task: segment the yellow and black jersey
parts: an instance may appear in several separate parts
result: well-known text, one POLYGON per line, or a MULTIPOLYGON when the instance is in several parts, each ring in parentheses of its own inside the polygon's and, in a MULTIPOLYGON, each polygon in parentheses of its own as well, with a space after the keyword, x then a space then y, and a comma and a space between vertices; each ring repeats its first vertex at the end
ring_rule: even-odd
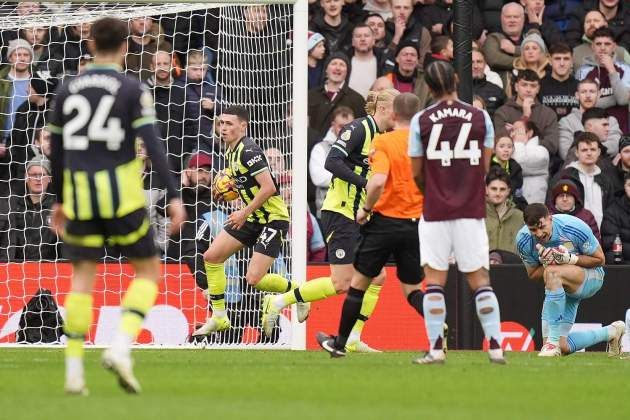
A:
POLYGON ((248 217, 248 221, 261 224, 266 224, 270 222, 280 220, 285 221, 289 221, 289 216, 287 207, 279 192, 279 187, 270 169, 265 155, 260 147, 250 137, 244 137, 232 148, 228 148, 226 154, 226 158, 233 178, 240 197, 247 206, 252 201, 260 189, 260 185, 255 178, 256 175, 265 171, 269 171, 276 187, 276 193, 263 203, 261 207, 256 210, 248 217))
POLYGON ((369 172, 368 157, 372 141, 379 132, 375 120, 370 116, 356 119, 341 130, 339 136, 333 145, 327 157, 325 166, 333 175, 331 183, 322 206, 322 210, 337 212, 354 221, 358 210, 364 203, 366 195, 365 188, 369 172))
POLYGON ((52 115, 48 126, 51 133, 51 158, 55 191, 58 202, 64 203, 64 210, 69 220, 88 220, 120 218, 144 207, 146 203, 143 189, 142 172, 143 163, 136 157, 136 137, 142 137, 153 166, 172 197, 176 194, 175 184, 170 174, 163 149, 154 129, 155 113, 152 97, 139 81, 120 74, 120 66, 99 66, 93 65, 84 73, 71 79, 62 85, 53 104, 52 115))

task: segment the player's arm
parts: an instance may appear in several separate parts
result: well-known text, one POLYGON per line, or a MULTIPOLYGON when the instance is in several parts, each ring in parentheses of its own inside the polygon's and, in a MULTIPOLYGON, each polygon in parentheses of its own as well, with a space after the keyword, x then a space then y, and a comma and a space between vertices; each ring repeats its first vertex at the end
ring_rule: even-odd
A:
POLYGON ((365 129, 362 124, 351 124, 342 129, 339 136, 331 148, 325 162, 325 169, 332 173, 333 176, 350 183, 360 188, 364 188, 367 183, 367 179, 352 171, 346 163, 346 159, 352 152, 358 148, 362 148, 365 140, 365 129))
POLYGON ((410 158, 412 167, 412 174, 416 185, 420 191, 424 193, 424 152, 420 134, 419 118, 419 114, 417 114, 411 119, 410 126, 408 144, 408 154, 410 158))
POLYGON ((424 172, 423 168, 424 162, 424 158, 420 157, 421 158, 411 158, 412 172, 415 183, 419 190, 424 193, 424 172))
POLYGON ((485 136, 484 140, 483 161, 485 173, 487 174, 489 171, 491 160, 494 150, 494 139, 495 135, 494 126, 490 117, 488 113, 484 109, 483 111, 485 123, 485 136))
POLYGON ((51 226, 59 236, 62 236, 66 219, 63 210, 63 163, 64 159, 62 107, 64 94, 60 91, 52 106, 50 120, 48 124, 48 130, 51 134, 50 147, 50 151, 51 173, 53 181, 52 186, 52 192, 55 196, 56 203, 52 206, 51 226))
POLYGON ((594 268, 602 266, 605 264, 605 255, 601 247, 602 246, 598 246, 595 252, 591 255, 579 255, 577 261, 575 265, 585 268, 594 268))
POLYGON ((533 245, 532 243, 533 239, 530 235, 522 233, 522 231, 516 235, 515 242, 517 251, 526 269, 528 276, 531 280, 542 281, 544 278, 544 271, 545 267, 541 264, 541 260, 537 251, 532 249, 533 245))

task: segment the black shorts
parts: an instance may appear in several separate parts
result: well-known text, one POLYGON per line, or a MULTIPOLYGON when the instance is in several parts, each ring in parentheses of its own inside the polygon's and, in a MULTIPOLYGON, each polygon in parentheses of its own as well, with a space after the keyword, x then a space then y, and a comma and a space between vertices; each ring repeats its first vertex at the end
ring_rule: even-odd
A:
POLYGON ((361 228, 362 238, 355 257, 354 266, 359 273, 372 278, 377 276, 388 261, 389 257, 393 254, 397 267, 397 276, 402 283, 413 285, 420 283, 424 277, 424 272, 420 263, 419 237, 418 230, 418 219, 403 219, 386 217, 377 213, 373 215, 368 223, 361 228))
POLYGON ((159 255, 154 240, 154 234, 145 209, 141 208, 123 217, 111 219, 77 220, 72 220, 68 222, 63 240, 63 256, 71 261, 86 260, 97 260, 105 257, 105 246, 109 250, 131 259, 138 258, 147 258, 159 255))
POLYGON ((357 223, 337 212, 329 211, 321 211, 321 222, 323 229, 328 251, 328 259, 330 264, 352 264, 354 260, 356 248, 361 238, 360 227, 357 223))
POLYGON ((277 258, 280 253, 283 241, 287 236, 289 225, 289 221, 273 221, 266 224, 261 224, 247 221, 240 229, 237 230, 228 225, 223 229, 229 234, 247 247, 254 247, 254 251, 270 257, 277 258))

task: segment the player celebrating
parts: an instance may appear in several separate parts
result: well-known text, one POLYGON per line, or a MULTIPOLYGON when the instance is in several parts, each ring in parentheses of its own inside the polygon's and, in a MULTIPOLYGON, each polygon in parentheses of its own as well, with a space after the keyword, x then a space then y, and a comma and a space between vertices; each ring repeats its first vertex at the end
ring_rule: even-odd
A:
POLYGON ((367 194, 364 205, 357 211, 357 223, 364 226, 362 230, 362 238, 357 250, 354 263, 355 273, 343 305, 338 337, 333 337, 320 332, 317 337, 319 344, 333 357, 346 356, 345 346, 352 328, 359 316, 365 292, 373 278, 379 275, 391 254, 396 259, 397 275, 402 283, 402 289, 410 304, 422 315, 422 293, 419 286, 424 276, 420 262, 418 231, 418 224, 422 211, 422 196, 414 183, 410 160, 407 154, 410 120, 420 107, 420 100, 412 93, 403 93, 395 98, 393 104, 393 112, 394 131, 380 135, 372 143, 372 153, 370 158, 371 176, 366 187, 367 194))
POLYGON ((96 275, 96 261, 104 257, 104 244, 117 248, 133 265, 136 277, 131 283, 122 301, 122 317, 111 347, 103 354, 103 365, 117 374, 121 386, 130 393, 140 392, 140 386, 133 374, 130 347, 140 330, 143 320, 157 298, 160 264, 145 207, 145 198, 141 176, 142 162, 136 159, 135 140, 138 135, 143 139, 154 169, 168 190, 172 233, 178 230, 185 217, 185 212, 179 199, 154 127, 155 115, 152 97, 136 79, 127 78, 119 72, 126 53, 128 31, 127 24, 117 19, 105 18, 93 23, 91 30, 91 50, 95 52, 94 65, 86 72, 72 79, 60 88, 52 112, 52 120, 48 128, 51 133, 51 162, 57 203, 53 207, 52 225, 64 239, 64 254, 73 264, 71 292, 65 302, 66 313, 64 330, 68 339, 66 351, 66 392, 87 395, 83 370, 83 342, 92 322, 92 290, 96 275))
MULTIPOLYGON (((208 292, 212 307, 212 315, 205 324, 194 332, 193 336, 207 335, 228 329, 231 325, 226 311, 225 302, 226 278, 224 264, 226 260, 245 246, 254 246, 254 251, 247 270, 246 277, 247 283, 261 291, 278 292, 286 292, 292 290, 293 284, 282 276, 268 272, 280 250, 289 228, 289 215, 287 207, 279 193, 279 188, 272 174, 263 151, 252 138, 246 136, 249 119, 247 110, 239 106, 232 106, 222 111, 219 121, 221 138, 227 145, 226 160, 240 197, 246 207, 229 214, 225 227, 218 235, 204 254, 205 267, 208 281, 208 292)), ((308 314, 308 305, 303 304, 298 307, 298 318, 302 323, 308 314)))
POLYGON ((414 363, 423 364, 444 363, 446 357, 443 347, 442 329, 446 315, 444 288, 447 278, 449 256, 453 251, 460 270, 465 273, 469 284, 474 292, 477 314, 490 345, 489 352, 490 362, 505 364, 501 346, 499 305, 488 278, 489 260, 488 239, 485 227, 485 187, 484 176, 489 164, 493 146, 494 129, 488 114, 458 100, 457 91, 457 79, 454 69, 449 63, 439 61, 429 64, 425 72, 425 79, 437 103, 420 112, 412 120, 409 139, 409 153, 417 185, 424 193, 423 217, 419 226, 421 260, 426 276, 426 289, 423 304, 426 328, 431 348, 423 357, 416 359, 414 363), (482 157, 481 142, 484 148, 482 157))
MULTIPOLYGON (((399 92, 393 89, 387 89, 380 92, 369 92, 366 104, 367 117, 357 119, 342 129, 339 137, 333 145, 326 160, 326 168, 334 175, 322 207, 322 223, 328 248, 331 276, 310 280, 294 290, 276 297, 267 296, 263 303, 263 326, 266 334, 270 335, 282 308, 296 302, 312 302, 347 292, 354 273, 353 264, 356 246, 360 239, 359 226, 355 221, 358 210, 362 207, 365 199, 365 188, 369 171, 368 154, 373 139, 380 132, 384 132, 392 127, 392 102, 399 92)), ((385 276, 384 272, 377 276, 366 292, 360 318, 354 326, 348 345, 348 350, 360 352, 377 352, 359 339, 364 324, 374 310, 385 276)))
POLYGON ((608 351, 611 356, 621 356, 621 341, 625 331, 625 323, 618 320, 607 326, 590 330, 569 333, 574 323, 580 301, 591 297, 597 293, 603 285, 605 256, 603 251, 589 226, 578 218, 566 214, 550 215, 546 206, 542 204, 531 204, 524 209, 524 217, 526 224, 516 235, 516 245, 520 256, 527 270, 529 278, 535 280, 543 280, 545 285, 545 297, 542 313, 542 330, 546 341, 538 355, 542 357, 554 357, 563 354, 567 355, 601 342, 608 342, 608 351))

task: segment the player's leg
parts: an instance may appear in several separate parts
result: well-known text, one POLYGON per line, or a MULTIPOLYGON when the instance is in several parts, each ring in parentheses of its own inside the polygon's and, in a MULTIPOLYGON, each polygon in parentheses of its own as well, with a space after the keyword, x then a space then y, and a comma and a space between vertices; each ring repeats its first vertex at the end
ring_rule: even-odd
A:
POLYGON ((351 352, 366 353, 380 353, 381 351, 373 348, 361 340, 361 336, 365 325, 375 310, 383 285, 386 279, 386 273, 384 268, 377 276, 373 278, 365 292, 360 310, 359 316, 353 326, 346 346, 346 350, 351 352))
POLYGON ((92 291, 96 273, 96 262, 83 260, 72 262, 73 270, 71 291, 64 303, 66 312, 64 330, 67 340, 65 355, 66 376, 65 389, 67 393, 74 394, 87 395, 87 389, 85 385, 83 360, 84 354, 84 345, 85 337, 89 330, 93 318, 92 307, 93 302, 92 291))
POLYGON ((485 221, 481 219, 459 219, 454 222, 454 251, 459 270, 465 274, 474 296, 477 315, 484 331, 485 336, 489 343, 488 353, 490 362, 501 364, 505 363, 501 346, 500 317, 500 310, 498 301, 490 283, 489 272, 489 247, 485 221))

